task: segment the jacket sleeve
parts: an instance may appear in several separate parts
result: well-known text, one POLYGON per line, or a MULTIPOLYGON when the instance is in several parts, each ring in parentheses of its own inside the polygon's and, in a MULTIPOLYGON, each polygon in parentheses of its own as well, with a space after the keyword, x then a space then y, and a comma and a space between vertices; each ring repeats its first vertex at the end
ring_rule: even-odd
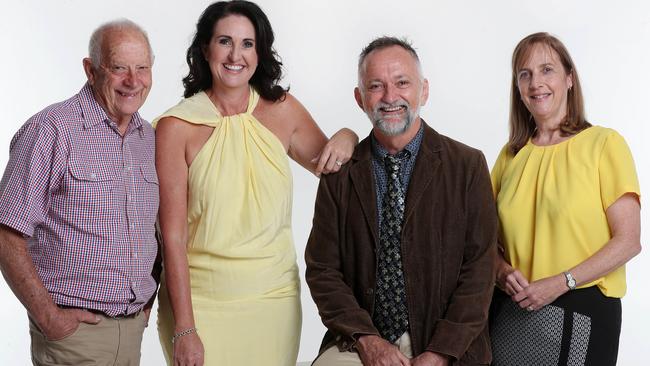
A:
POLYGON ((487 165, 482 154, 478 152, 473 156, 467 180, 465 202, 467 223, 462 262, 455 289, 448 298, 446 310, 436 324, 432 338, 425 350, 444 354, 460 359, 486 326, 491 298, 494 285, 494 257, 496 253, 497 217, 487 165))
POLYGON ((340 209, 341 203, 341 193, 335 190, 337 180, 346 175, 344 172, 321 178, 317 194, 312 228, 305 251, 306 271, 306 280, 309 286, 312 297, 317 307, 323 323, 336 338, 337 342, 342 349, 351 349, 360 335, 370 334, 380 335, 372 322, 370 314, 360 306, 342 271, 341 244, 343 230, 340 209))

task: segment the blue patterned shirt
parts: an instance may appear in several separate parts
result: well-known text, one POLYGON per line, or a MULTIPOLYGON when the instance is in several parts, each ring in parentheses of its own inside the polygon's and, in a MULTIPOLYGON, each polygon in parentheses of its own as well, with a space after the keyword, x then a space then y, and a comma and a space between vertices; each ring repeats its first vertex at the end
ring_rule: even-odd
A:
MULTIPOLYGON (((375 184, 378 224, 381 228, 382 206, 383 198, 387 190, 388 180, 384 162, 385 157, 389 152, 376 140, 375 136, 371 132, 372 163, 375 180, 375 184)), ((400 176, 401 185, 405 196, 406 196, 411 175, 422 140, 424 123, 422 122, 420 128, 415 136, 405 147, 402 151, 406 150, 410 153, 409 157, 401 161, 400 176)))

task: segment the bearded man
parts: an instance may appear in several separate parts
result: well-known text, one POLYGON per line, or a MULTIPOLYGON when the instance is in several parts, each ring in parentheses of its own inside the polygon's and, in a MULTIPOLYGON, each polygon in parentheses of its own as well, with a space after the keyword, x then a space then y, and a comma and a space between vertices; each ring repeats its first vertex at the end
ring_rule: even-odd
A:
POLYGON ((315 366, 346 365, 469 365, 490 364, 491 356, 486 325, 494 280, 497 222, 488 169, 481 152, 439 134, 420 118, 419 109, 428 99, 428 81, 423 77, 418 56, 410 44, 397 38, 383 37, 373 41, 362 51, 359 61, 359 82, 355 92, 356 101, 372 122, 373 128, 369 136, 358 145, 351 160, 339 172, 322 178, 318 191, 312 229, 306 251, 306 278, 323 322, 327 329, 315 366))

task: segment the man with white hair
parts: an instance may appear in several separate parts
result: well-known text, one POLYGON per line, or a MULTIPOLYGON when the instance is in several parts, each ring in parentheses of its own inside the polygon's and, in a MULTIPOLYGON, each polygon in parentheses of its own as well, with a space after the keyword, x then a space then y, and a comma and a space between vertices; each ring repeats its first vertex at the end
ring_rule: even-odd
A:
POLYGON ((496 247, 496 214, 487 165, 481 152, 437 133, 420 118, 419 109, 428 99, 428 81, 423 77, 417 53, 407 42, 391 37, 382 37, 371 42, 361 53, 359 63, 359 83, 354 93, 358 104, 371 120, 373 127, 369 137, 359 143, 350 161, 338 173, 321 178, 315 209, 312 229, 305 255, 307 267, 306 279, 324 324, 327 328, 315 366, 352 365, 378 366, 389 365, 417 366, 489 364, 491 355, 486 331, 488 310, 494 281, 494 258, 496 247))
POLYGON ((49 106, 29 119, 11 140, 9 161, 0 184, 0 268, 6 281, 28 312, 30 326, 32 361, 35 365, 84 364, 119 365, 139 365, 140 345, 157 285, 153 267, 158 252, 154 228, 158 207, 158 183, 154 162, 154 130, 138 113, 151 88, 153 56, 146 32, 129 20, 117 20, 100 26, 91 36, 88 57, 82 62, 88 80, 79 93, 65 101, 49 106))

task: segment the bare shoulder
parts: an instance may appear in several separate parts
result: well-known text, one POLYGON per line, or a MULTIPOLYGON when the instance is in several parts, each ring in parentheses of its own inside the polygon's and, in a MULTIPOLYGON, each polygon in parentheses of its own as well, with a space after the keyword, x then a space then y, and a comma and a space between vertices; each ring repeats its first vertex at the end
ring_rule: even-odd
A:
POLYGON ((254 115, 261 121, 272 123, 279 121, 283 121, 283 123, 293 125, 309 114, 300 101, 291 94, 287 92, 284 97, 276 101, 271 101, 261 98, 255 111, 254 115))
POLYGON ((182 119, 174 117, 164 117, 157 122, 156 129, 156 134, 173 137, 177 139, 184 140, 195 138, 203 134, 208 133, 214 129, 209 126, 192 124, 182 119))

